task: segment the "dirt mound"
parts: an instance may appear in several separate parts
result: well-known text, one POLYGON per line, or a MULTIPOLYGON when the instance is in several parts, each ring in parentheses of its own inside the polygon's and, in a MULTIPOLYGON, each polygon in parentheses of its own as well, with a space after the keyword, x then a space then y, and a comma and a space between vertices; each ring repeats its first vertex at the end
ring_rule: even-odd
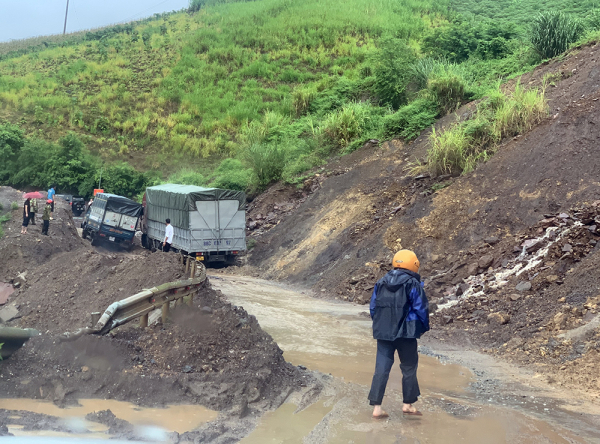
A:
MULTIPOLYGON (((4 226, 5 235, 0 240, 0 281, 13 283, 19 274, 32 270, 42 264, 50 262, 53 257, 62 252, 73 252, 92 248, 85 241, 78 236, 68 204, 61 200, 57 200, 53 221, 50 221, 49 236, 41 235, 42 222, 39 214, 36 218, 36 225, 29 225, 27 234, 23 235, 20 234, 22 222, 22 208, 11 212, 11 218, 4 226)), ((15 191, 7 187, 3 187, 3 194, 15 191)), ((58 270, 63 269, 60 264, 54 263, 58 270)))
MULTIPOLYGON (((55 256, 63 252, 71 252, 75 255, 81 250, 91 250, 89 244, 79 237, 68 206, 64 201, 57 202, 54 220, 50 222, 49 236, 41 235, 42 227, 40 217, 36 225, 29 225, 27 234, 21 235, 22 209, 12 211, 12 217, 4 226, 5 235, 0 240, 0 281, 9 282, 14 282, 18 275, 30 271, 43 264, 52 262, 55 256)), ((61 264, 53 262, 57 270, 63 270, 61 264)))
POLYGON ((242 309, 231 305, 218 293, 211 290, 207 286, 196 299, 194 307, 174 311, 172 322, 142 329, 129 324, 104 337, 84 336, 74 341, 61 342, 57 336, 44 335, 32 339, 1 366, 0 391, 4 397, 27 397, 47 399, 60 404, 70 404, 81 398, 98 397, 128 401, 143 405, 161 405, 184 402, 201 404, 213 409, 221 410, 242 405, 244 412, 260 412, 278 406, 293 389, 306 385, 310 379, 297 368, 285 362, 278 346, 260 327, 254 317, 250 316, 242 309))
MULTIPOLYGON (((0 365, 0 396, 48 399, 60 405, 71 404, 82 398, 107 398, 154 406, 175 403, 198 403, 217 410, 228 410, 226 417, 238 418, 251 414, 255 415, 280 405, 291 391, 310 382, 310 376, 285 361, 277 344, 261 328, 255 318, 229 303, 206 282, 195 297, 193 307, 175 307, 167 324, 159 323, 141 330, 134 322, 122 326, 103 337, 85 336, 67 342, 60 334, 90 326, 90 312, 103 312, 112 302, 126 298, 144 289, 183 278, 184 270, 177 255, 137 249, 131 252, 95 248, 79 238, 65 202, 58 202, 49 237, 41 236, 33 226, 28 235, 20 235, 20 220, 13 216, 7 227, 8 235, 0 239, 0 254, 4 255, 0 268, 0 278, 18 287, 7 303, 19 311, 10 324, 15 326, 32 327, 42 332, 0 365)), ((218 427, 240 427, 234 423, 219 423, 218 427)), ((250 422, 239 430, 251 427, 250 422)))
POLYGON ((54 256, 50 262, 43 264, 27 275, 24 287, 12 298, 17 305, 21 318, 17 321, 20 327, 32 327, 44 332, 60 333, 90 326, 90 312, 104 312, 111 303, 131 296, 146 288, 177 280, 183 276, 183 270, 175 254, 152 253, 139 249, 135 254, 98 252, 92 248, 86 248, 73 252, 61 253, 54 256))

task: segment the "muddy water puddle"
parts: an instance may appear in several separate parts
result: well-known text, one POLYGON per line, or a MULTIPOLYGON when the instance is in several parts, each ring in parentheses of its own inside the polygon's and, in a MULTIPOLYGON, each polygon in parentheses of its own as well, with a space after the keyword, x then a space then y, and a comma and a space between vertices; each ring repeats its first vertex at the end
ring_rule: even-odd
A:
MULTIPOLYGON (((68 429, 81 432, 81 435, 87 438, 107 438, 106 432, 109 428, 101 424, 83 419, 88 413, 109 410, 118 418, 135 425, 139 435, 154 434, 160 437, 167 432, 175 432, 182 433, 193 430, 207 422, 216 419, 218 413, 197 405, 170 405, 165 408, 142 408, 130 403, 113 400, 83 399, 79 401, 80 406, 61 408, 47 401, 28 399, 0 399, 0 409, 23 411, 53 416, 64 419, 63 425, 68 429)), ((61 434, 61 432, 35 431, 25 431, 22 426, 14 425, 8 424, 9 431, 17 436, 74 436, 74 434, 61 434)), ((14 419, 20 419, 16 415, 14 419)))
POLYGON ((337 388, 331 397, 319 401, 300 411, 290 402, 265 415, 258 426, 242 443, 326 443, 330 444, 355 443, 450 443, 577 443, 600 442, 600 430, 597 436, 582 438, 576 433, 508 406, 482 405, 468 385, 476 380, 470 370, 458 365, 444 364, 437 359, 420 355, 418 375, 423 396, 417 405, 425 413, 422 418, 401 417, 401 374, 396 361, 390 376, 383 407, 391 414, 388 420, 373 420, 367 398, 374 366, 375 343, 371 335, 371 322, 367 313, 368 307, 322 300, 259 279, 218 275, 210 277, 213 287, 222 291, 232 303, 244 307, 277 342, 289 362, 332 375, 337 388))

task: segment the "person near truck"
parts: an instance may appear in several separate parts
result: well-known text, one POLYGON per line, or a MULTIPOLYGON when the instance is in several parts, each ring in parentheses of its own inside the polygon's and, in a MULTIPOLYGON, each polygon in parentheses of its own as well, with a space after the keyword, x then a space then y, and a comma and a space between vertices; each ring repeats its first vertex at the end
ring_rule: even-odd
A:
POLYGON ((390 371, 394 362, 394 352, 398 353, 402 375, 403 406, 402 411, 404 415, 423 416, 413 405, 418 399, 420 393, 417 377, 418 358, 417 339, 429 329, 429 306, 419 273, 420 263, 414 252, 407 250, 400 250, 394 256, 392 263, 393 269, 375 284, 371 299, 370 311, 373 322, 373 336, 377 341, 377 350, 375 370, 368 399, 373 407, 373 418, 385 418, 389 416, 381 407, 390 371))
POLYGON ((42 230, 42 234, 44 235, 48 235, 49 223, 51 219, 52 209, 52 205, 53 201, 50 199, 48 199, 45 206, 42 217, 43 223, 42 230))
POLYGON ((37 214, 38 207, 37 203, 37 199, 33 198, 30 203, 30 221, 32 225, 36 225, 35 218, 36 212, 37 214))
POLYGON ((55 190, 56 186, 54 185, 52 185, 48 191, 48 197, 47 195, 48 200, 51 200, 51 211, 50 220, 53 220, 54 204, 55 196, 56 192, 55 190))
POLYGON ((163 242, 163 251, 165 252, 169 252, 170 250, 173 239, 173 227, 170 223, 170 219, 168 218, 166 219, 165 238, 163 242))
POLYGON ((24 203, 23 208, 23 218, 21 234, 26 234, 30 218, 30 200, 31 199, 27 198, 24 203))

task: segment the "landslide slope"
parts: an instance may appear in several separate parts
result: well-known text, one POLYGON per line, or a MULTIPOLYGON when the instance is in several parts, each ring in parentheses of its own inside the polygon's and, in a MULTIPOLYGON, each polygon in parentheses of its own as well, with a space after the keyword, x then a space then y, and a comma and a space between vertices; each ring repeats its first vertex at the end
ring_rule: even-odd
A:
MULTIPOLYGON (((250 223, 258 222, 257 242, 250 259, 265 275, 327 289, 328 294, 342 281, 356 281, 357 276, 379 270, 378 261, 385 261, 399 246, 414 249, 422 259, 424 274, 451 266, 463 250, 491 236, 502 237, 532 225, 549 213, 597 199, 600 188, 598 177, 600 158, 595 145, 600 137, 599 120, 600 70, 596 61, 598 45, 591 45, 571 52, 565 59, 544 64, 520 80, 525 87, 540 86, 545 75, 551 74, 557 82, 546 90, 551 115, 527 134, 503 141, 492 158, 469 174, 458 177, 414 178, 406 172, 415 160, 423 158, 428 148, 427 133, 408 146, 396 141, 386 142, 379 150, 370 145, 330 165, 305 186, 304 193, 274 187, 273 194, 266 193, 250 207, 250 223), (276 225, 272 223, 285 207, 293 207, 276 225)), ((470 104, 435 124, 438 131, 452 125, 458 117, 469 113, 470 104)))
MULTIPOLYGON (((587 390, 588 395, 599 395, 600 382, 595 371, 600 357, 600 342, 598 337, 600 278, 597 272, 599 239, 600 157, 597 146, 600 135, 600 70, 597 63, 598 43, 571 51, 565 58, 547 63, 519 79, 525 87, 540 86, 545 78, 555 79, 546 89, 550 115, 526 134, 502 141, 494 156, 471 173, 457 177, 413 177, 406 173, 411 161, 423 158, 429 147, 425 133, 408 146, 392 140, 378 149, 370 145, 321 171, 299 191, 277 187, 251 204, 249 230, 257 241, 248 262, 266 276, 313 287, 317 294, 366 304, 375 281, 388 270, 393 252, 401 247, 414 249, 421 259, 421 270, 434 312, 437 305, 443 307, 432 316, 433 329, 430 336, 470 346, 537 368, 550 382, 587 390)), ((442 131, 470 114, 472 104, 437 122, 435 131, 442 131)))

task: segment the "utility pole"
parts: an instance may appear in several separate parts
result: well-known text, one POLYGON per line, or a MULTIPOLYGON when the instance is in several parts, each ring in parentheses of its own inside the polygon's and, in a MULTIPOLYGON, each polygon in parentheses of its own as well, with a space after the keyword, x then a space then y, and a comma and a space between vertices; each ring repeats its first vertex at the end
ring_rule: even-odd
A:
POLYGON ((68 12, 69 4, 69 0, 67 0, 65 16, 65 20, 64 24, 63 35, 67 34, 66 33, 67 22, 68 12))

